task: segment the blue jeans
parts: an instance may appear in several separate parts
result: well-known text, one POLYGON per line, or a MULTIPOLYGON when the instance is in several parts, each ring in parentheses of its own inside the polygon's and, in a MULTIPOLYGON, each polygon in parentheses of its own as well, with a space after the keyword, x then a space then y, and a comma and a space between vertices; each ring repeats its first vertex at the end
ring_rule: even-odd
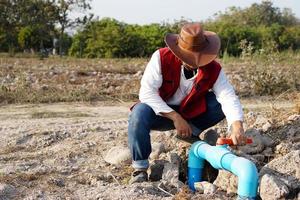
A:
MULTIPOLYGON (((168 130, 175 129, 173 121, 165 117, 160 116, 155 114, 151 107, 144 103, 140 103, 135 105, 129 117, 128 134, 128 142, 132 157, 133 161, 132 166, 136 169, 145 169, 149 167, 149 163, 148 159, 150 154, 152 150, 151 148, 150 133, 151 130, 157 130, 164 131, 168 130)), ((192 129, 192 137, 198 137, 201 132, 208 128, 213 126, 225 118, 223 111, 222 111, 220 103, 216 99, 214 93, 210 92, 206 94, 207 108, 206 112, 196 117, 189 120, 188 121, 192 129)), ((174 110, 178 110, 179 106, 171 106, 174 110)))

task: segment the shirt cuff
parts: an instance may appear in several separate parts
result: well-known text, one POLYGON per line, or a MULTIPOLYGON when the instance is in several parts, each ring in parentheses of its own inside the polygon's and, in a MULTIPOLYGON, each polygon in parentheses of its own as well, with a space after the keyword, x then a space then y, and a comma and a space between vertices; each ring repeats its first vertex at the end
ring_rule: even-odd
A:
POLYGON ((165 108, 152 108, 156 115, 162 116, 161 112, 162 113, 169 113, 173 111, 174 111, 171 107, 167 106, 163 107, 165 108))

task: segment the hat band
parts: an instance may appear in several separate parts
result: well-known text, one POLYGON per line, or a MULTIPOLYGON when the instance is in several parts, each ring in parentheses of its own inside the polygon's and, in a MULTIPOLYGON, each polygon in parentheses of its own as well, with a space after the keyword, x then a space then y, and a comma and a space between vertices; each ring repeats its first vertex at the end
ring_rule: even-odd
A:
POLYGON ((198 52, 206 48, 209 43, 209 42, 205 36, 205 40, 202 43, 194 45, 189 43, 185 41, 184 40, 181 36, 182 35, 179 35, 177 40, 178 46, 182 49, 188 50, 191 51, 198 52))

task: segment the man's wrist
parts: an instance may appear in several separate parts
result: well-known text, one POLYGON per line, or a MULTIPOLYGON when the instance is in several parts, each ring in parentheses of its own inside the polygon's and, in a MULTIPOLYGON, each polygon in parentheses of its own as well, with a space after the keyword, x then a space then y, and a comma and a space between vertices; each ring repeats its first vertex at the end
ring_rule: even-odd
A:
POLYGON ((243 128, 243 122, 238 120, 236 121, 234 121, 231 125, 231 130, 237 130, 243 128))

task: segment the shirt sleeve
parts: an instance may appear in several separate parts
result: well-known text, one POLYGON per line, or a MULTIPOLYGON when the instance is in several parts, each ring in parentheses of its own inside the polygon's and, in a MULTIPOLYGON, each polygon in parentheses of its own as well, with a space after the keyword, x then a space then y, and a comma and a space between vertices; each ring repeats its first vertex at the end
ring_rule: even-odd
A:
POLYGON ((216 96, 217 100, 221 105, 226 118, 228 124, 228 128, 230 128, 233 122, 236 121, 243 121, 243 112, 241 104, 232 86, 228 80, 222 68, 217 79, 212 89, 213 89, 214 92, 216 96))
POLYGON ((161 65, 159 49, 155 51, 145 69, 143 76, 141 80, 141 87, 139 93, 139 99, 141 102, 146 104, 150 106, 157 115, 162 115, 159 113, 168 113, 173 111, 173 109, 169 107, 165 101, 159 96, 159 88, 161 87, 162 83, 161 65))

